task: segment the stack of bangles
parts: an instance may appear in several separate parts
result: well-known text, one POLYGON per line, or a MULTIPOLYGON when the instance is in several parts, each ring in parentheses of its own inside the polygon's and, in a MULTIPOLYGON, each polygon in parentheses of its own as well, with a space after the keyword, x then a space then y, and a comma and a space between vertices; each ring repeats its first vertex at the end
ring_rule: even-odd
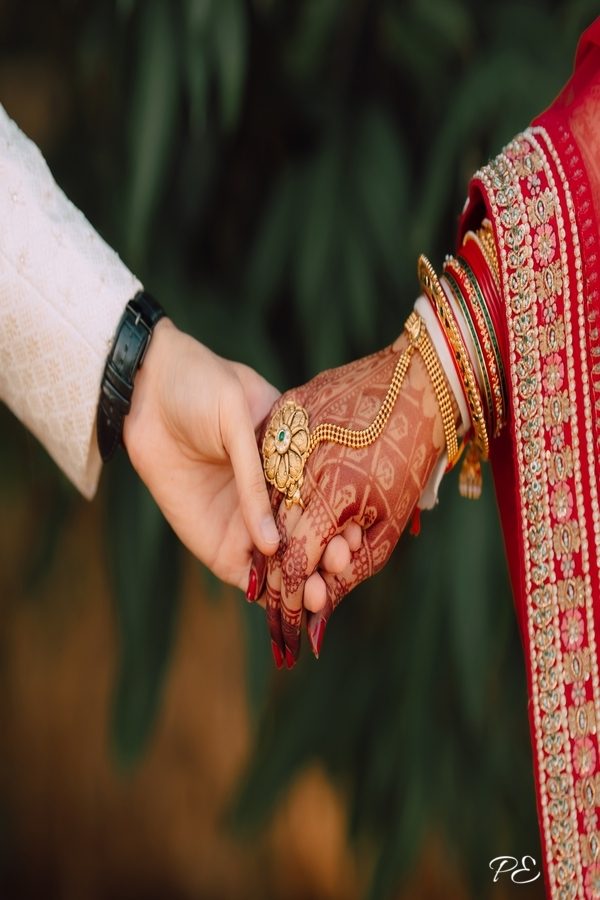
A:
POLYGON ((457 374, 470 417, 470 425, 464 444, 466 449, 459 480, 459 491, 464 496, 476 500, 481 494, 482 485, 481 462, 489 457, 490 436, 497 437, 506 421, 506 383, 499 340, 501 334, 501 295, 498 263, 492 230, 489 222, 485 219, 479 231, 467 233, 457 256, 446 258, 442 277, 438 277, 429 260, 423 255, 418 260, 418 275, 421 288, 435 314, 457 374))
POLYGON ((466 235, 458 256, 446 258, 443 275, 440 280, 426 257, 419 257, 418 272, 421 287, 435 315, 458 377, 468 410, 463 413, 463 427, 468 428, 465 442, 459 447, 454 409, 447 381, 440 360, 449 354, 435 344, 418 309, 409 316, 405 326, 408 343, 398 357, 391 383, 375 419, 367 428, 356 430, 328 422, 311 423, 307 410, 290 398, 274 414, 266 430, 262 446, 264 474, 267 480, 283 493, 288 507, 295 503, 303 506, 302 491, 305 464, 313 451, 321 442, 330 442, 360 450, 373 443, 383 431, 393 410, 414 353, 420 353, 432 383, 442 419, 449 469, 457 462, 466 443, 467 447, 459 481, 460 493, 475 499, 481 495, 481 460, 488 459, 490 434, 495 437, 504 425, 506 417, 505 380, 498 337, 501 333, 501 296, 498 266, 493 236, 488 221, 480 229, 466 235), (464 422, 466 414, 471 424, 464 422))

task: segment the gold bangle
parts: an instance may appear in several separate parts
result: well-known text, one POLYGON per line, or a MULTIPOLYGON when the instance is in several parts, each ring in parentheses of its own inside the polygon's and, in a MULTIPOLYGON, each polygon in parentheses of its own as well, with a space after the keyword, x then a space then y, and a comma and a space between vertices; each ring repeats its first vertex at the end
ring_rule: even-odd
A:
MULTIPOLYGON (((458 273, 466 280, 466 273, 460 269, 459 261, 452 257, 447 257, 444 264, 443 274, 458 307, 461 311, 471 338, 477 359, 478 369, 481 377, 479 383, 483 385, 483 393, 485 397, 485 406, 487 410, 487 422, 491 425, 493 410, 493 396, 491 383, 488 373, 478 333, 469 307, 468 300, 473 300, 472 292, 468 297, 464 297, 462 286, 457 277, 458 273), (458 272, 454 269, 453 263, 458 268, 458 272)), ((467 292, 471 286, 467 284, 465 288, 467 292)))
MULTIPOLYGON (((488 403, 490 405, 490 394, 494 402, 489 408, 489 420, 493 425, 492 431, 495 437, 499 434, 504 424, 506 404, 504 390, 504 374, 500 352, 491 319, 487 310, 481 288, 469 263, 460 257, 447 257, 444 268, 444 275, 453 274, 453 267, 461 274, 468 296, 464 298, 469 313, 475 317, 475 331, 474 340, 479 359, 480 351, 484 360, 484 377, 487 385, 488 403)), ((455 278, 457 290, 461 286, 455 278)))
POLYGON ((470 359, 450 305, 433 267, 425 255, 421 255, 418 260, 418 277, 420 286, 433 306, 452 351, 464 389, 473 428, 475 444, 482 459, 486 460, 489 455, 489 440, 485 420, 485 416, 477 383, 470 359))
POLYGON ((273 416, 266 430, 262 445, 263 467, 266 479, 285 495, 285 501, 288 508, 297 503, 303 507, 300 491, 303 483, 304 468, 309 456, 320 442, 332 442, 353 449, 365 448, 375 441, 381 434, 392 412, 414 352, 418 351, 421 355, 432 383, 442 417, 449 459, 453 465, 459 454, 456 427, 450 394, 442 371, 432 346, 423 321, 414 311, 405 323, 409 344, 399 356, 388 391, 374 420, 367 428, 359 430, 349 429, 333 423, 320 423, 311 434, 309 428, 309 419, 307 411, 292 400, 287 401, 273 416))
POLYGON ((498 256, 492 228, 490 221, 486 218, 476 233, 470 232, 475 240, 478 244, 484 256, 499 291, 501 291, 498 256))
POLYGON ((414 342, 422 358, 432 384, 442 419, 449 467, 453 467, 460 456, 456 427, 456 420, 448 385, 438 358, 422 318, 413 312, 406 323, 404 328, 410 333, 411 328, 418 329, 414 342))

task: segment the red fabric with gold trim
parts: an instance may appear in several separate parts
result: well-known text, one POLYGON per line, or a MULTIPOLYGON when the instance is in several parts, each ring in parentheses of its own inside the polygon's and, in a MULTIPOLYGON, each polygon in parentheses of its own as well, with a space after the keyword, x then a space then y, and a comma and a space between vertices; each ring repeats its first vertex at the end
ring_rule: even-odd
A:
POLYGON ((488 216, 494 227, 502 279, 509 404, 508 428, 492 447, 491 455, 517 613, 525 651, 537 797, 548 894, 552 898, 600 897, 600 751, 596 727, 600 720, 600 686, 597 638, 600 626, 600 520, 598 459, 600 446, 600 259, 597 203, 600 196, 600 156, 594 157, 595 123, 600 121, 600 23, 598 19, 581 39, 575 74, 552 107, 473 178, 460 233, 488 216))

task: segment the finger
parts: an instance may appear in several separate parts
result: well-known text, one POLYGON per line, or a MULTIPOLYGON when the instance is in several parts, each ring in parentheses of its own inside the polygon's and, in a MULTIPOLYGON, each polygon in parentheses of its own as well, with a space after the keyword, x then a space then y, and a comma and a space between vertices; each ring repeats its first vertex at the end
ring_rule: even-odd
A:
POLYGON ((327 591, 326 584, 321 574, 317 571, 308 577, 305 584, 303 601, 304 607, 308 612, 317 613, 323 609, 327 600, 327 591))
POLYGON ((350 563, 344 571, 336 574, 322 573, 327 593, 327 600, 322 610, 316 614, 310 613, 307 617, 306 628, 313 653, 318 659, 321 649, 324 633, 332 613, 346 595, 358 585, 381 569, 391 554, 398 540, 399 532, 390 528, 389 522, 384 520, 376 523, 363 533, 363 539, 359 548, 353 552, 350 563))
POLYGON ((319 659, 324 635, 328 622, 333 610, 330 599, 327 597, 322 610, 307 615, 306 628, 308 639, 313 654, 316 659, 319 659))
POLYGON ((355 587, 373 573, 374 569, 372 550, 372 541, 376 540, 385 523, 379 523, 366 532, 359 548, 353 552, 348 566, 341 573, 322 573, 322 579, 325 586, 327 598, 321 610, 315 613, 308 613, 306 627, 307 633, 313 654, 318 659, 320 654, 324 635, 327 625, 332 614, 343 598, 355 587))
POLYGON ((321 557, 319 568, 330 573, 335 574, 344 570, 350 562, 351 556, 351 550, 343 534, 332 537, 321 557))
MULTIPOLYGON (((268 558, 257 549, 253 547, 246 598, 250 602, 258 602, 261 597, 263 601, 260 605, 264 606, 264 596, 266 584, 267 568, 268 558)), ((280 494, 274 487, 270 489, 270 505, 273 517, 277 514, 277 511, 280 504, 280 494)), ((276 519, 276 526, 278 529, 280 541, 285 536, 282 531, 283 527, 279 525, 276 519)))
POLYGON ((273 518, 261 460, 249 411, 240 390, 238 400, 232 399, 225 414, 221 425, 224 444, 232 463, 243 517, 255 547, 267 556, 275 554, 279 541, 279 535, 273 518))
POLYGON ((343 530, 342 535, 346 541, 351 552, 354 552, 358 550, 361 544, 363 537, 363 531, 360 525, 356 522, 350 522, 343 530))
POLYGON ((356 585, 347 579, 353 579, 352 562, 346 572, 335 575, 325 573, 322 579, 325 587, 326 599, 320 611, 308 614, 306 628, 309 641, 313 654, 317 660, 320 654, 326 628, 333 612, 342 599, 356 585))
POLYGON ((246 597, 249 602, 256 602, 263 593, 267 570, 267 562, 268 558, 254 547, 252 554, 246 597))
MULTIPOLYGON (((326 550, 321 559, 319 569, 324 570, 330 574, 335 574, 343 571, 351 560, 351 554, 360 548, 362 540, 362 529, 356 522, 345 527, 341 535, 335 536, 328 545, 326 550), (337 548, 333 558, 329 556, 333 547, 337 548)), ((310 575, 305 584, 303 602, 304 608, 309 612, 315 613, 319 612, 324 608, 327 598, 327 586, 321 575, 320 570, 310 575)))
POLYGON ((296 505, 288 509, 282 501, 277 517, 277 524, 280 536, 280 542, 277 552, 268 562, 266 584, 266 615, 273 653, 276 664, 280 669, 285 659, 289 669, 290 656, 286 651, 286 641, 283 626, 283 618, 281 610, 281 596, 282 575, 281 562, 289 539, 288 535, 292 532, 302 513, 300 507, 296 505))
POLYGON ((282 632, 281 627, 280 602, 281 598, 279 569, 277 568, 270 579, 267 580, 265 599, 266 619, 271 642, 271 647, 274 660, 278 669, 281 669, 284 663, 285 655, 285 643, 282 632))
POLYGON ((304 585, 309 576, 316 570, 324 550, 337 531, 337 525, 334 512, 327 502, 318 494, 313 494, 297 523, 281 555, 281 607, 282 629, 286 642, 286 661, 289 667, 293 666, 298 658, 300 646, 300 629, 302 616, 304 585))
POLYGON ((265 419, 280 396, 280 391, 266 380, 254 369, 242 363, 231 361, 232 366, 243 388, 252 421, 256 427, 265 419))

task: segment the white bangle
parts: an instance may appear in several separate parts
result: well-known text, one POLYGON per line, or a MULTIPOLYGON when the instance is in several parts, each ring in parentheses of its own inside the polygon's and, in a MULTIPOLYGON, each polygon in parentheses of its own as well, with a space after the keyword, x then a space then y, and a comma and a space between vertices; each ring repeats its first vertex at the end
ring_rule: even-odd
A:
MULTIPOLYGON (((457 428, 457 435, 461 437, 468 432, 471 426, 471 420, 465 394, 449 350, 448 345, 435 312, 426 297, 422 295, 414 303, 414 309, 424 320, 432 343, 438 356, 440 363, 458 407, 460 415, 460 422, 457 428)), ((418 501, 418 506, 421 510, 433 508, 437 504, 439 487, 448 465, 448 457, 445 449, 434 467, 418 501)), ((457 306, 445 278, 441 276, 440 282, 455 317, 477 378, 478 369, 474 361, 475 349, 464 320, 463 313, 457 306)))

